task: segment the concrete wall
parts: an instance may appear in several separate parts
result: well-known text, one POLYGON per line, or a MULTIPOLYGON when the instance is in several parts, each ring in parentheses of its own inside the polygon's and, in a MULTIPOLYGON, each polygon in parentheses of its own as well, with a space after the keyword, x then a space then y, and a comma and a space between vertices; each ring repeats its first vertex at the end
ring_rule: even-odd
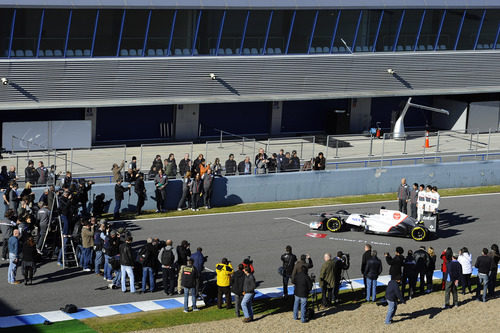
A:
POLYGON ((451 113, 448 115, 437 113, 432 112, 432 125, 435 127, 446 130, 450 130, 461 131, 466 130, 467 126, 468 110, 468 103, 465 102, 442 98, 435 98, 433 106, 437 108, 443 108, 451 113))
MULTIPOLYGON (((314 172, 286 173, 255 176, 238 176, 217 178, 214 183, 213 206, 221 206, 242 203, 276 201, 377 193, 395 192, 402 177, 406 177, 409 183, 415 182, 435 185, 439 188, 447 188, 492 185, 500 184, 500 161, 447 163, 442 164, 409 166, 395 166, 382 169, 372 168, 337 170, 314 172)), ((181 192, 181 180, 169 181, 167 188, 167 204, 170 210, 176 208, 181 192)), ((104 185, 94 185, 89 197, 92 199, 94 195, 105 192, 106 200, 114 198, 114 183, 104 185)), ((154 186, 153 182, 147 182, 147 199, 144 209, 156 209, 156 204, 154 197, 154 186)), ((121 208, 134 210, 137 197, 132 193, 129 206, 127 194, 121 208)), ((37 200, 41 190, 35 190, 37 200)), ((108 211, 112 212, 114 201, 108 211)), ((3 204, 0 208, 3 217, 3 204)))

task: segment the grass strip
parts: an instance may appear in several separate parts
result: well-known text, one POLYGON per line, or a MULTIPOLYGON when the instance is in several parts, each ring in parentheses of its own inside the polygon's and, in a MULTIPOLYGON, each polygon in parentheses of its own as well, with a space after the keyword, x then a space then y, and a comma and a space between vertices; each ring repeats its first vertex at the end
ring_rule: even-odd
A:
MULTIPOLYGON (((202 209, 196 212, 190 210, 176 211, 171 211, 164 213, 155 213, 148 211, 139 216, 126 213, 122 214, 122 219, 146 219, 164 217, 184 216, 247 211, 253 211, 284 208, 291 208, 317 206, 330 205, 346 204, 370 202, 397 200, 397 193, 387 193, 383 194, 374 194, 323 198, 283 201, 255 203, 249 203, 223 207, 215 207, 209 210, 202 209)), ((440 197, 477 194, 496 193, 500 193, 500 185, 488 186, 462 188, 439 189, 440 197)), ((114 215, 105 213, 104 217, 112 220, 114 215)))
POLYGON ((0 329, 0 332, 4 333, 29 333, 33 332, 42 333, 64 333, 68 332, 75 333, 95 333, 96 331, 88 326, 80 320, 72 320, 68 321, 65 321, 53 323, 49 325, 37 324, 39 325, 20 326, 0 329))

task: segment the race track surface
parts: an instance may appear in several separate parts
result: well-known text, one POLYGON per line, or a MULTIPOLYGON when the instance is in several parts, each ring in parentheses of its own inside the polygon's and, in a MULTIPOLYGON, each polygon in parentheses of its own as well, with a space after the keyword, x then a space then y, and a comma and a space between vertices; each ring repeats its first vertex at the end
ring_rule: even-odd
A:
MULTIPOLYGON (((448 245, 456 252, 464 246, 468 247, 475 259, 483 247, 489 247, 494 243, 500 244, 497 211, 500 194, 470 196, 441 198, 441 228, 438 239, 419 243, 411 239, 365 234, 361 232, 348 231, 335 234, 325 231, 326 238, 312 238, 305 235, 310 232, 308 223, 317 219, 313 214, 344 209, 350 212, 376 213, 382 205, 390 209, 397 209, 397 202, 340 205, 317 208, 305 208, 268 211, 193 216, 124 222, 134 237, 134 248, 144 244, 147 237, 158 237, 162 239, 173 239, 176 246, 184 239, 190 241, 192 252, 200 245, 208 259, 206 268, 213 270, 222 257, 226 257, 236 265, 249 255, 254 262, 256 280, 260 282, 260 288, 281 286, 281 279, 276 270, 281 265, 280 257, 286 245, 291 245, 295 254, 310 253, 314 263, 313 271, 318 275, 322 262, 323 253, 328 252, 334 254, 339 250, 350 253, 351 259, 350 278, 360 277, 361 258, 365 243, 370 243, 382 259, 384 252, 394 253, 395 246, 403 246, 405 253, 409 249, 416 250, 421 245, 433 247, 439 255, 448 245)), ((46 262, 37 272, 32 286, 7 285, 7 272, 8 262, 2 261, 0 266, 1 286, 0 312, 2 316, 56 310, 68 303, 83 307, 165 298, 163 291, 136 295, 105 288, 107 284, 103 278, 76 268, 60 269, 54 261, 46 262)), ((383 274, 388 274, 388 265, 383 261, 383 274)), ((21 269, 18 269, 18 278, 22 279, 21 269)), ((161 277, 156 283, 161 285, 161 277)), ((437 269, 441 262, 438 258, 437 269)))

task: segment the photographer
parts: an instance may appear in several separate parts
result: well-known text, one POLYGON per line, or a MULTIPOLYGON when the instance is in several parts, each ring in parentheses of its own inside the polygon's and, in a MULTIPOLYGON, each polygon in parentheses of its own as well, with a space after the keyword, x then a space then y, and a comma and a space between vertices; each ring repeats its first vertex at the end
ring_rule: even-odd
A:
POLYGON ((88 214, 87 206, 88 198, 88 193, 91 189, 94 183, 95 182, 91 181, 86 182, 85 179, 79 179, 79 185, 77 191, 77 199, 78 197, 77 204, 81 206, 82 210, 82 214, 86 215, 87 214, 88 214))
POLYGON ((320 274, 319 279, 320 277, 320 286, 322 290, 322 304, 324 308, 330 307, 333 296, 332 294, 335 283, 334 272, 334 262, 331 258, 331 254, 325 252, 324 257, 324 262, 321 268, 320 274))
POLYGON ((31 160, 28 161, 28 165, 25 169, 25 182, 29 182, 33 184, 36 184, 38 180, 39 176, 39 175, 35 168, 34 167, 34 162, 31 160))
POLYGON ((201 246, 200 248, 199 246, 196 251, 196 252, 191 255, 191 260, 192 258, 194 262, 193 264, 199 273, 197 281, 197 287, 196 285, 197 291, 197 295, 203 283, 202 273, 204 270, 204 264, 207 260, 208 257, 203 255, 201 246))
POLYGON ((306 317, 307 299, 312 288, 313 284, 311 278, 306 274, 304 270, 304 266, 300 266, 297 271, 295 276, 293 280, 292 280, 295 285, 294 297, 293 316, 293 320, 298 320, 298 316, 299 306, 300 304, 301 318, 301 322, 306 324, 307 320, 306 317))
POLYGON ((142 172, 140 172, 137 179, 135 183, 134 190, 138 198, 137 200, 136 209, 137 209, 136 214, 139 215, 142 213, 142 207, 144 206, 144 202, 146 198, 146 190, 144 182, 144 176, 142 172))
POLYGON ((58 265, 62 267, 62 259, 63 251, 65 255, 67 241, 71 236, 71 223, 70 219, 72 218, 71 196, 68 190, 65 190, 59 199, 59 193, 56 194, 55 200, 59 200, 59 211, 60 217, 63 227, 62 233, 63 237, 63 248, 59 251, 58 260, 58 265))
POLYGON ((235 309, 236 317, 240 317, 241 302, 243 298, 243 287, 245 279, 245 273, 243 272, 244 268, 243 264, 239 264, 238 266, 238 270, 231 276, 231 284, 230 282, 232 294, 233 292, 235 296, 235 309))
MULTIPOLYGON (((190 243, 186 240, 182 240, 181 244, 177 246, 176 250, 177 256, 177 269, 179 269, 183 266, 187 265, 188 258, 191 256, 190 245, 190 243)), ((178 280, 178 292, 180 295, 183 291, 183 289, 181 286, 181 282, 179 278, 178 280)))
POLYGON ((130 191, 132 184, 130 184, 126 187, 122 186, 122 181, 123 180, 119 179, 116 184, 114 189, 115 195, 115 202, 114 213, 113 215, 115 220, 121 219, 120 218, 120 213, 121 203, 124 199, 124 194, 126 191, 130 191))
POLYGON ((39 254, 42 254, 42 250, 43 250, 42 246, 49 224, 50 212, 48 208, 46 203, 42 202, 39 202, 39 206, 40 208, 37 213, 37 218, 39 225, 39 232, 37 242, 37 250, 39 254))
POLYGON ((291 278, 293 282, 296 273, 301 269, 307 274, 309 269, 313 268, 313 264, 312 259, 311 259, 309 254, 302 254, 300 258, 296 263, 292 272, 291 278))
POLYGON ((282 275, 283 279, 283 296, 284 298, 288 296, 288 282, 292 275, 295 264, 297 262, 297 258, 292 252, 292 247, 289 245, 286 246, 286 251, 281 257, 282 265, 279 269, 280 275, 282 275))
POLYGON ((166 212, 166 199, 167 195, 166 188, 168 181, 168 179, 164 173, 162 169, 160 169, 155 177, 154 181, 155 185, 155 193, 157 208, 156 213, 162 212, 166 212))
POLYGON ((334 259, 334 279, 333 302, 337 304, 339 300, 338 297, 340 287, 342 278, 342 271, 348 269, 350 264, 350 262, 349 264, 350 258, 348 253, 345 254, 341 251, 337 251, 337 255, 334 259))
POLYGON ((216 264, 217 284, 218 288, 217 305, 218 309, 222 309, 222 298, 224 294, 226 301, 226 308, 231 310, 232 306, 230 284, 230 278, 234 271, 232 266, 230 262, 227 258, 223 258, 220 263, 216 264))
POLYGON ((384 255, 386 259, 387 264, 391 265, 390 266, 389 272, 391 276, 391 279, 400 281, 402 276, 402 268, 404 263, 404 259, 403 255, 404 251, 403 248, 398 246, 395 251, 395 255, 393 259, 388 252, 384 253, 384 255))

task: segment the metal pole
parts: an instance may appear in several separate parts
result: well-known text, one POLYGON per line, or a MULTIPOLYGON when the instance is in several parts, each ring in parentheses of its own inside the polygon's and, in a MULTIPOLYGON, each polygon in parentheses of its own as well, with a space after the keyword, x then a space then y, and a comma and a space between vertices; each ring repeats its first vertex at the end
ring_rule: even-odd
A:
POLYGON ((312 145, 313 143, 312 150, 312 157, 314 160, 315 156, 315 143, 316 139, 315 141, 315 136, 313 136, 313 140, 312 145))
POLYGON ((192 161, 193 157, 193 153, 194 147, 192 146, 194 146, 193 142, 191 142, 191 146, 190 155, 192 161))
POLYGON ((270 150, 269 152, 270 146, 270 139, 268 138, 266 146, 266 153, 267 153, 271 154, 270 150))
POLYGON ((70 172, 72 173, 73 157, 73 148, 71 148, 70 159, 70 172))
POLYGON ((335 139, 336 143, 336 153, 335 158, 339 158, 338 153, 338 147, 339 149, 338 145, 338 141, 339 140, 335 139))
MULTIPOLYGON (((372 152, 373 150, 373 135, 371 135, 370 138, 370 147, 368 156, 374 156, 372 152)), ((385 138, 385 134, 384 132, 384 136, 385 138)))
POLYGON ((256 141, 254 137, 253 142, 253 152, 252 156, 255 156, 256 154, 256 141))
MULTIPOLYGON (((205 154, 205 160, 208 161, 208 141, 206 141, 205 154)), ((208 165, 208 162, 207 163, 208 165)))
POLYGON ((142 170, 142 166, 143 154, 143 144, 141 144, 140 151, 140 168, 138 169, 142 170))
POLYGON ((383 144, 382 148, 381 161, 380 168, 383 168, 384 150, 385 152, 385 141, 386 133, 384 133, 383 136, 383 144))
POLYGON ((67 157, 67 153, 64 153, 65 157, 64 159, 65 161, 65 173, 68 169, 67 164, 68 162, 67 157))
POLYGON ((220 143, 219 148, 221 149, 223 148, 222 143, 223 137, 222 139, 223 135, 223 131, 221 129, 220 132, 220 143))
POLYGON ((14 136, 12 136, 12 138, 11 142, 12 140, 11 145, 11 154, 14 154, 14 136))
POLYGON ((327 134, 326 145, 325 160, 329 159, 328 158, 329 142, 330 136, 328 135, 327 134))
POLYGON ((479 130, 477 130, 476 141, 475 149, 476 159, 477 157, 478 146, 479 138, 479 130))
POLYGON ((18 155, 16 155, 16 171, 19 175, 18 157, 18 155))
POLYGON ((28 140, 27 142, 27 158, 29 161, 29 146, 30 142, 28 140))
POLYGON ((472 151, 472 146, 473 134, 471 131, 470 138, 470 145, 468 150, 471 151, 472 151))
POLYGON ((489 130, 488 138, 487 151, 486 156, 486 160, 488 160, 489 151, 490 147, 491 131, 491 127, 489 130))
POLYGON ((242 139, 242 151, 240 155, 245 155, 244 152, 245 138, 244 136, 242 139))
POLYGON ((303 142, 301 142, 300 157, 303 158, 303 142))
POLYGON ((440 152, 439 148, 440 144, 440 131, 438 131, 437 134, 437 140, 436 153, 440 152))
MULTIPOLYGON (((126 145, 124 145, 124 161, 128 160, 127 159, 126 156, 127 150, 126 145)), ((125 168, 125 173, 127 169, 128 168, 125 168)))
POLYGON ((407 146, 407 137, 405 134, 404 139, 404 150, 402 154, 404 155, 408 154, 406 150, 407 146))

